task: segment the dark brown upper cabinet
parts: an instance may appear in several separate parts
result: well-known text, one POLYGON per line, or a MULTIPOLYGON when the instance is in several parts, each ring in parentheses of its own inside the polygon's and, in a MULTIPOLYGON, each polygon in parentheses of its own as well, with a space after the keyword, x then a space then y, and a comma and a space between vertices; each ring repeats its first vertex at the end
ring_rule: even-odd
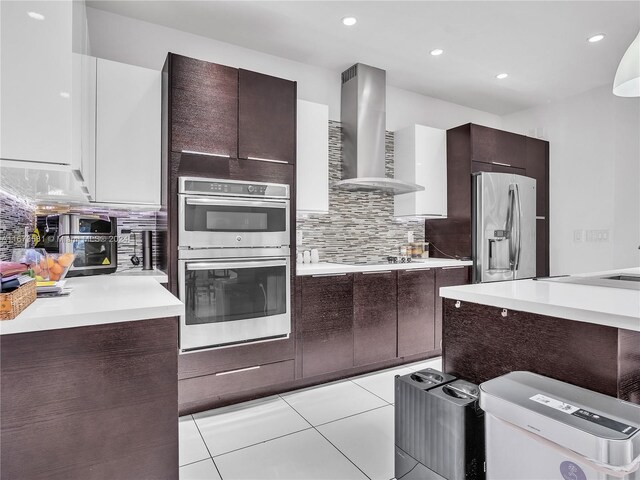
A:
POLYGON ((389 272, 367 272, 354 274, 353 300, 354 312, 354 366, 360 366, 396 358, 397 354, 397 307, 397 278, 395 270, 389 272))
POLYGON ((434 323, 435 307, 435 269, 408 269, 398 271, 398 287, 397 304, 398 326, 397 332, 398 338, 398 356, 401 357, 428 352, 435 349, 435 327, 434 323))
POLYGON ((238 69, 202 61, 170 53, 170 92, 169 99, 171 138, 170 150, 174 152, 194 152, 211 156, 237 158, 238 120, 238 69))
POLYGON ((471 160, 475 162, 481 162, 510 167, 525 168, 526 160, 526 137, 522 135, 473 124, 471 124, 471 160))
POLYGON ((238 158, 272 161, 294 164, 296 156, 296 83, 267 75, 240 69, 239 74, 239 111, 238 158))

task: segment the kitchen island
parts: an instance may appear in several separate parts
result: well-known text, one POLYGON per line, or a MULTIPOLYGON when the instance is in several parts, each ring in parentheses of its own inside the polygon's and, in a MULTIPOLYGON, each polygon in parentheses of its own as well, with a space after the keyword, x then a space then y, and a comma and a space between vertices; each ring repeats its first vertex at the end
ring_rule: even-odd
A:
MULTIPOLYGON (((632 288, 615 288, 558 281, 529 279, 510 282, 500 282, 441 288, 439 293, 443 300, 443 365, 445 372, 479 383, 515 370, 527 370, 635 403, 640 404, 640 290, 632 288)), ((597 273, 579 277, 600 277, 615 273, 640 274, 640 268, 597 273)))
POLYGON ((0 323, 0 478, 25 479, 64 478, 178 478, 177 371, 177 316, 184 313, 184 306, 153 278, 104 276, 68 279, 66 285, 73 289, 71 296, 38 299, 17 317, 0 323))

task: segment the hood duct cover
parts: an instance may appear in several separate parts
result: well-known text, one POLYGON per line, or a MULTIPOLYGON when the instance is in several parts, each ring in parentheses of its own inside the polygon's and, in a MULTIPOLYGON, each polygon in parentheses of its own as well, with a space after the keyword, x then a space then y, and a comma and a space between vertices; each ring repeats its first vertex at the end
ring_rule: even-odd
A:
POLYGON ((395 195, 425 190, 422 186, 385 177, 386 91, 386 71, 363 64, 355 64, 342 74, 341 119, 343 139, 343 152, 342 179, 334 184, 337 187, 349 190, 384 191, 395 195))

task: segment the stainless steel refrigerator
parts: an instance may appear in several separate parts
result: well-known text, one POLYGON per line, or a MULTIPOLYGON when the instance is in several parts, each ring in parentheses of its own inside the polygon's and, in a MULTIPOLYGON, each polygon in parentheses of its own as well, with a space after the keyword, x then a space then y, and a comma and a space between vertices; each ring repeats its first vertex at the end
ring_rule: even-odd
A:
POLYGON ((472 235, 473 279, 474 283, 479 283, 530 278, 536 274, 536 179, 514 174, 481 172, 473 175, 472 202, 472 235))

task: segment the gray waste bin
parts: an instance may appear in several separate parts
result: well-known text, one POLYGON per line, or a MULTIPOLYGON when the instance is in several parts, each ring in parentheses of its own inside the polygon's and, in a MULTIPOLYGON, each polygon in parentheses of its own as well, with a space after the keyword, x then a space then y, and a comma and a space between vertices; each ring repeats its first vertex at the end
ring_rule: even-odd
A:
POLYGON ((478 405, 478 387, 472 384, 435 370, 427 370, 395 378, 395 441, 396 445, 395 468, 395 475, 398 480, 430 480, 484 479, 484 425, 483 414, 478 405))
POLYGON ((487 480, 535 480, 546 479, 569 480, 640 480, 640 406, 529 372, 512 372, 481 384, 480 406, 485 410, 487 480))

